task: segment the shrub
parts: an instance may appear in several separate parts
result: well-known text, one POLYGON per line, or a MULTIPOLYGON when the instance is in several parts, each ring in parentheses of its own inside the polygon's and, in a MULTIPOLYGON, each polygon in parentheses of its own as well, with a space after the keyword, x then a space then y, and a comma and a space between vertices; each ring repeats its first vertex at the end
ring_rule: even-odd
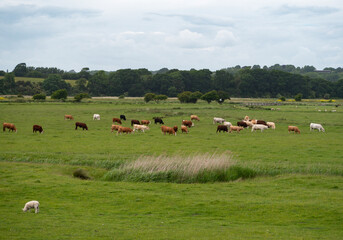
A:
POLYGON ((206 93, 200 98, 203 100, 208 102, 209 104, 212 101, 218 101, 219 97, 218 93, 216 92, 218 91, 213 90, 211 91, 206 93))
POLYGON ((156 95, 153 93, 146 93, 144 97, 144 101, 147 103, 155 99, 156 95))
POLYGON ((154 100, 158 102, 158 101, 163 100, 167 100, 168 98, 168 96, 162 94, 160 95, 156 95, 154 99, 154 100))
POLYGON ((75 94, 74 99, 76 102, 80 102, 83 98, 90 98, 89 94, 87 93, 81 93, 76 95, 75 94))
POLYGON ((78 169, 74 171, 73 174, 74 177, 79 178, 83 180, 87 180, 90 179, 90 178, 85 170, 81 169, 78 169))
POLYGON ((35 94, 32 98, 35 100, 45 100, 46 99, 46 95, 41 93, 39 94, 35 94))
POLYGON ((118 97, 120 99, 124 99, 125 97, 125 95, 123 94, 118 97))
POLYGON ((278 98, 280 99, 278 100, 285 101, 286 101, 286 98, 283 96, 282 96, 278 98))
POLYGON ((52 99, 66 99, 67 97, 67 90, 65 89, 61 89, 54 91, 51 96, 52 99))
POLYGON ((302 100, 302 96, 304 96, 300 93, 298 93, 294 98, 295 101, 299 101, 298 102, 302 100))

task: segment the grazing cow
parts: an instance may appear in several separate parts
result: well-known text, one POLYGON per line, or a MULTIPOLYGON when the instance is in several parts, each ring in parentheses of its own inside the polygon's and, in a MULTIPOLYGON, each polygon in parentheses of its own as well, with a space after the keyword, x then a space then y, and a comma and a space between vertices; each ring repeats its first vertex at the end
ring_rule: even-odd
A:
POLYGON ((136 124, 140 125, 140 121, 138 120, 131 120, 131 125, 132 127, 135 123, 136 124))
POLYGON ((248 120, 253 124, 257 124, 257 120, 255 119, 251 119, 253 120, 248 120))
POLYGON ((243 121, 239 121, 238 123, 237 121, 237 126, 244 127, 242 128, 247 128, 248 126, 248 124, 247 123, 243 121))
POLYGON ((169 133, 170 136, 172 134, 176 136, 176 133, 173 128, 169 127, 163 125, 162 127, 161 125, 161 130, 164 135, 166 135, 166 133, 169 133))
POLYGON ((242 121, 246 123, 248 128, 253 126, 254 124, 253 125, 250 121, 246 121, 244 120, 242 121))
POLYGON ((195 125, 194 124, 192 121, 188 120, 182 120, 182 125, 186 126, 190 128, 195 125))
POLYGON ((75 124, 76 127, 75 128, 76 131, 78 127, 82 128, 84 131, 84 129, 88 130, 88 128, 86 124, 85 123, 77 122, 75 124))
POLYGON ((118 129, 122 126, 118 125, 112 125, 111 128, 111 132, 115 131, 113 130, 118 131, 118 129))
POLYGON ((311 123, 310 126, 310 131, 315 130, 313 129, 317 129, 320 133, 320 131, 325 132, 325 130, 321 124, 313 123, 311 123))
POLYGON ((118 118, 113 118, 112 121, 113 123, 118 122, 116 123, 122 124, 121 120, 118 118))
POLYGON ((217 127, 216 134, 219 130, 219 132, 223 131, 224 132, 228 132, 228 126, 224 125, 218 125, 217 127))
POLYGON ((141 124, 144 125, 149 125, 150 123, 150 121, 148 120, 141 120, 141 124))
POLYGON ((126 120, 126 119, 125 115, 120 115, 120 119, 123 120, 127 121, 126 120))
POLYGON ((263 120, 258 120, 257 119, 256 124, 261 124, 267 126, 268 126, 266 122, 263 120))
POLYGON ((226 121, 222 124, 228 127, 232 126, 233 125, 229 122, 226 121))
POLYGON ((133 132, 137 131, 135 130, 145 132, 145 130, 149 130, 150 128, 148 126, 144 125, 134 124, 133 127, 133 132))
POLYGON ((249 121, 250 117, 249 119, 249 116, 245 116, 244 119, 244 121, 249 121))
POLYGON ((238 126, 230 126, 230 128, 229 132, 231 133, 232 131, 236 131, 238 133, 245 128, 238 126))
POLYGON ((252 127, 252 131, 251 129, 252 132, 256 130, 261 130, 259 131, 263 132, 263 130, 268 129, 268 126, 261 124, 254 124, 252 127))
POLYGON ((178 126, 176 124, 173 128, 176 133, 178 130, 178 126))
POLYGON ((10 132, 11 130, 13 133, 13 131, 17 132, 17 130, 14 124, 10 123, 3 123, 3 130, 4 132, 6 128, 8 128, 10 132))
POLYGON ((157 117, 152 118, 154 119, 155 124, 159 123, 160 124, 164 124, 163 120, 161 119, 163 118, 157 117))
POLYGON ((132 134, 131 133, 133 130, 131 128, 127 127, 122 127, 122 126, 118 129, 117 134, 117 136, 120 132, 120 134, 124 133, 128 134, 128 133, 132 134))
POLYGON ((188 128, 186 126, 182 125, 181 128, 182 133, 185 133, 183 132, 188 133, 188 128))
POLYGON ((226 120, 222 118, 214 117, 213 120, 213 124, 217 123, 224 124, 222 123, 226 120))
POLYGON ((35 213, 38 213, 39 211, 39 202, 34 200, 32 201, 27 202, 22 210, 25 212, 26 212, 31 209, 33 208, 35 209, 35 213))
POLYGON ((100 115, 98 114, 93 114, 93 120, 100 120, 100 115))
POLYGON ((275 131, 275 123, 273 122, 267 122, 267 126, 270 128, 274 129, 275 131))
POLYGON ((191 120, 195 120, 200 121, 199 117, 196 115, 191 115, 190 119, 191 117, 191 120))
POLYGON ((38 131, 38 132, 43 133, 43 129, 42 126, 38 125, 33 125, 33 133, 34 133, 38 131))
POLYGON ((294 133, 299 133, 300 135, 300 131, 298 127, 294 126, 288 126, 288 132, 290 133, 292 131, 296 132, 294 133))
POLYGON ((74 119, 72 115, 64 115, 64 120, 70 119, 68 120, 74 120, 74 119))

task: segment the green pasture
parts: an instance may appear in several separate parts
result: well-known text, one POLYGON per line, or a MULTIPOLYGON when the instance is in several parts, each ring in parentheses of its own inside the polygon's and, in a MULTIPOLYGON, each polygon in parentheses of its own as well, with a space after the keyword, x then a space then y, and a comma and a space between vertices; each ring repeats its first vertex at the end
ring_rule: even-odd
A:
POLYGON ((299 239, 343 239, 343 147, 343 111, 341 106, 313 101, 275 106, 248 106, 238 101, 222 104, 200 102, 196 104, 181 104, 175 101, 145 104, 142 100, 111 100, 107 99, 80 103, 62 102, 10 102, 0 103, 0 121, 15 123, 18 133, 0 132, 0 209, 4 217, 0 225, 0 239, 299 239), (104 176, 125 163, 136 160, 141 155, 151 155, 186 156, 205 153, 232 154, 236 165, 253 170, 257 174, 255 178, 230 182, 195 184, 184 184, 153 182, 117 182, 105 180, 104 176), (166 126, 181 125, 181 121, 196 113, 201 120, 190 129, 189 135, 178 132, 177 136, 161 135, 160 125, 151 124, 148 132, 118 136, 110 130, 113 117, 118 117, 124 113, 128 120, 122 124, 129 127, 131 119, 151 119, 155 116, 163 117, 166 126), (213 117, 222 117, 234 124, 245 116, 276 122, 276 129, 262 132, 251 132, 248 128, 240 133, 216 133, 216 126, 212 122, 213 117), (20 210, 28 200, 38 200, 41 204, 40 214, 24 213, 20 210), (84 181, 72 177, 73 170, 84 168, 93 180, 84 181), (321 123, 327 132, 310 132, 309 127, 310 122, 321 123), (85 122, 90 131, 75 130, 75 121, 85 122), (300 128, 301 134, 288 133, 287 125, 294 125, 300 128), (43 125, 44 134, 32 133, 33 124, 43 125), (93 113, 101 114, 101 121, 92 121, 93 113), (63 120, 64 114, 72 114, 76 120, 63 120))

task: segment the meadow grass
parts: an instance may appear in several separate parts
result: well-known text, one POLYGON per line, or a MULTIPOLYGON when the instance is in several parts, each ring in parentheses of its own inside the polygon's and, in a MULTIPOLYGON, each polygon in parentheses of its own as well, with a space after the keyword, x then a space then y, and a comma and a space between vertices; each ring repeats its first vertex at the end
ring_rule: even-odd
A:
POLYGON ((0 122, 14 122, 18 129, 18 133, 0 132, 0 211, 4 217, 0 225, 0 239, 204 239, 342 239, 343 193, 343 181, 342 148, 343 136, 342 109, 332 104, 323 104, 315 101, 275 106, 250 107, 237 101, 221 104, 213 103, 181 104, 174 100, 157 103, 145 103, 141 100, 120 100, 98 99, 77 104, 69 102, 0 102, 0 122), (118 135, 111 133, 111 119, 124 113, 128 119, 123 125, 130 126, 129 119, 151 119, 155 116, 162 116, 167 126, 179 125, 193 113, 201 117, 188 134, 178 133, 176 137, 161 134, 160 125, 151 124, 148 132, 128 135, 118 135), (223 117, 234 124, 245 116, 276 122, 276 129, 262 132, 216 133, 216 125, 212 124, 212 117, 223 117), (167 179, 175 170, 162 173, 154 170, 177 167, 178 173, 182 173, 180 166, 192 169, 206 169, 206 159, 217 159, 218 166, 231 170, 231 177, 222 182, 207 172, 200 179, 190 178, 187 184, 179 184, 181 178, 167 179), (41 204, 39 214, 21 212, 25 202, 37 199, 41 204), (326 133, 309 131, 310 122, 322 123, 326 133), (82 180, 72 176, 77 169, 84 170, 92 180, 82 180), (300 136, 287 132, 287 125, 297 125, 301 131, 300 136), (87 123, 89 131, 75 130, 75 121, 87 123), (33 124, 43 125, 44 134, 32 133, 33 124), (63 120, 64 114, 72 114, 76 121, 63 120), (94 112, 101 115, 101 121, 92 121, 94 112), (190 164, 195 159, 205 159, 195 164, 190 164), (271 112, 271 107, 281 109, 271 112))

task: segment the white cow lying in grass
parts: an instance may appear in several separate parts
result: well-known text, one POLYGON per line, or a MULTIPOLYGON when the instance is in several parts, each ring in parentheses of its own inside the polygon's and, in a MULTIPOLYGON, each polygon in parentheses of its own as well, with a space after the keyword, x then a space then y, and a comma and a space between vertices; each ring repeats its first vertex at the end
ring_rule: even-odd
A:
POLYGON ((98 114, 94 114, 93 116, 93 120, 100 120, 100 115, 98 114))
POLYGON ((215 117, 213 119, 213 124, 218 123, 222 124, 225 120, 226 119, 215 117))
POLYGON ((149 130, 151 128, 147 127, 149 126, 143 125, 134 124, 133 127, 133 131, 135 132, 136 131, 140 131, 145 132, 145 130, 149 130))
POLYGON ((268 126, 261 124, 254 124, 252 127, 252 132, 256 130, 261 130, 259 131, 263 132, 263 130, 268 129, 268 126))
POLYGON ((25 212, 31 209, 32 208, 36 209, 35 210, 35 213, 38 213, 39 211, 39 202, 34 200, 32 201, 27 202, 22 210, 25 212))
POLYGON ((311 131, 315 129, 317 129, 320 133, 320 131, 325 132, 325 130, 322 126, 321 124, 313 123, 311 123, 310 126, 310 131, 311 131))

